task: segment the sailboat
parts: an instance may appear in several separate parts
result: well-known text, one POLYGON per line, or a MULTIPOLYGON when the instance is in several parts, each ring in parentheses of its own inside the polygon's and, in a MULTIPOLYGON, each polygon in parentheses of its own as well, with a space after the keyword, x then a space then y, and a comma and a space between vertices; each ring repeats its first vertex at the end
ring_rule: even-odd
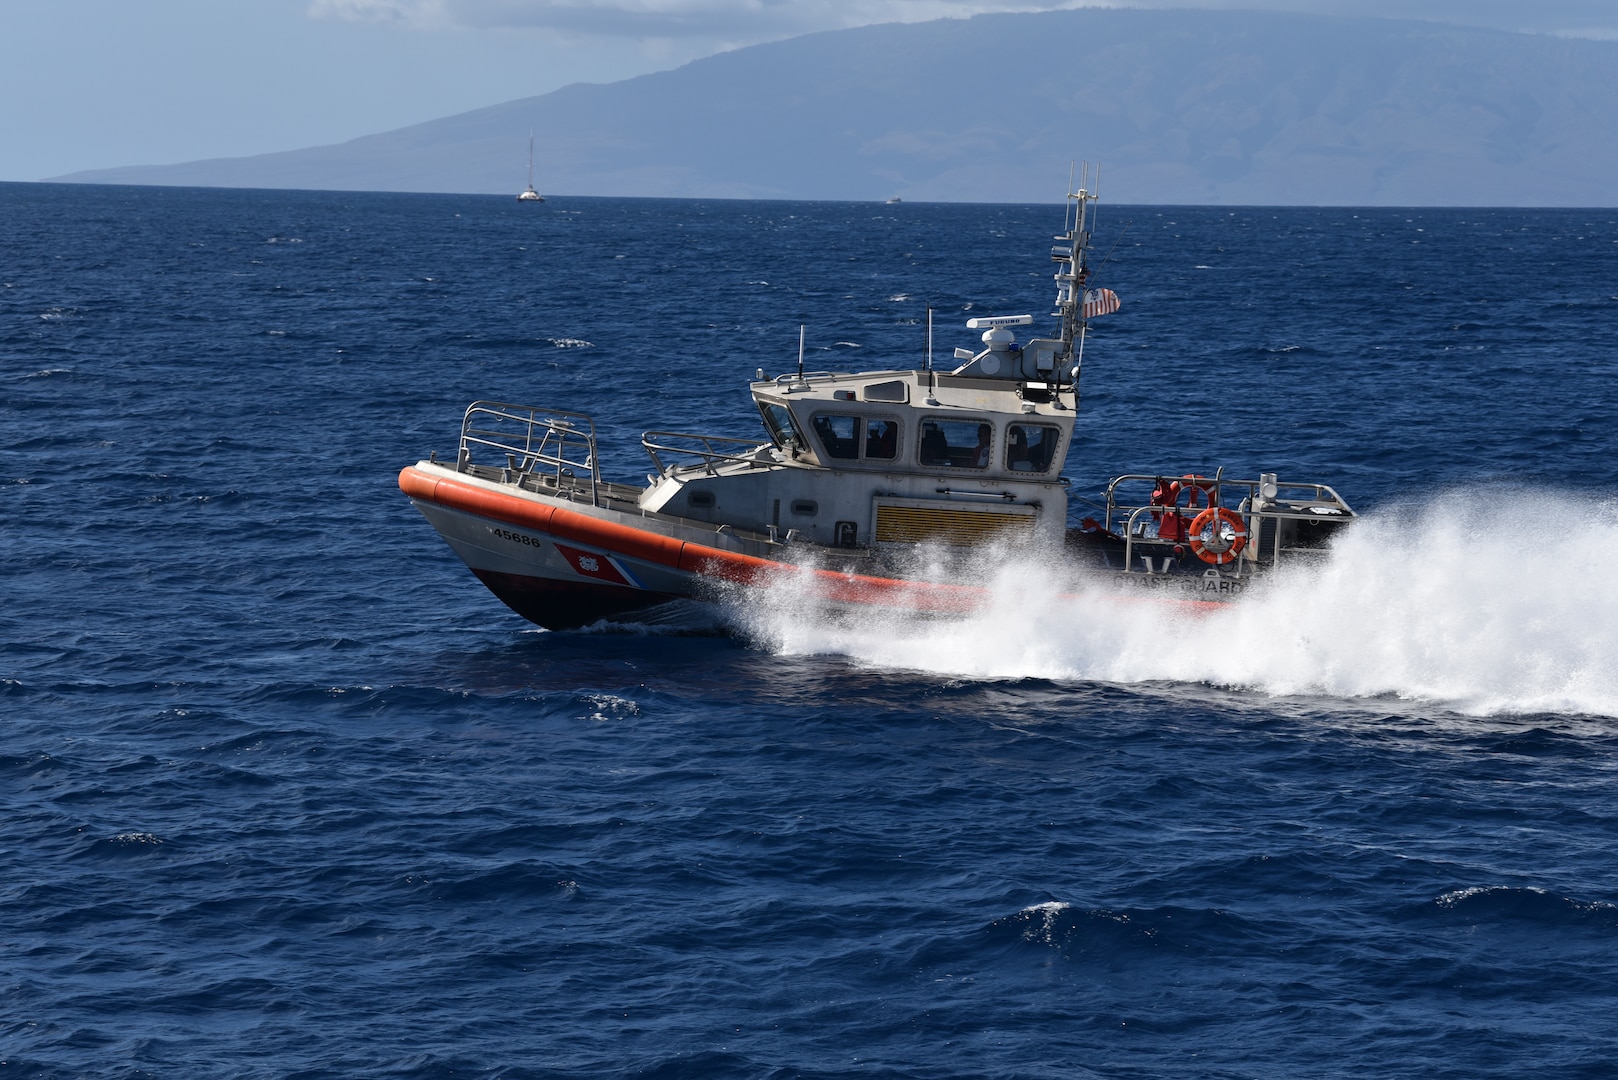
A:
POLYGON ((543 202, 544 198, 538 193, 533 184, 533 155, 534 139, 531 131, 530 138, 530 150, 528 170, 528 182, 526 190, 517 196, 518 201, 531 202, 543 202))

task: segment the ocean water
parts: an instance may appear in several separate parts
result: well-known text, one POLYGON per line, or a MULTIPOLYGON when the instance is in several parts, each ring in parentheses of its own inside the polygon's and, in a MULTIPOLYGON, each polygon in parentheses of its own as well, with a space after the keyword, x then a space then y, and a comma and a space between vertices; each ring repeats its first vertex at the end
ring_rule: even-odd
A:
POLYGON ((1100 208, 1101 281, 1124 299, 1088 341, 1072 488, 1091 497, 1117 471, 1266 471, 1333 484, 1364 516, 1323 564, 1205 620, 1052 600, 1039 565, 996 566, 990 609, 963 621, 816 620, 786 592, 722 604, 705 634, 631 625, 547 634, 511 615, 471 577, 396 489, 401 466, 455 446, 461 410, 476 397, 581 409, 597 418, 609 476, 637 479, 643 429, 756 434, 744 381, 793 367, 802 324, 812 369, 904 366, 923 360, 930 307, 940 352, 973 342, 965 317, 1050 311, 1049 247, 1061 206, 882 205, 369 195, 9 184, 0 200, 0 1077, 1103 1077, 1606 1077, 1618 1075, 1618 323, 1618 211, 1100 208))

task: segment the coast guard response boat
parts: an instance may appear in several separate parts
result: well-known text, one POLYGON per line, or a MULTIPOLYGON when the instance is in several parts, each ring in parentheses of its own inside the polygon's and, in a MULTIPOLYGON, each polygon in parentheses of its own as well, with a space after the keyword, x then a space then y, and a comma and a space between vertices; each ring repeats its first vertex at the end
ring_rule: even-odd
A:
POLYGON ((1090 231, 1095 195, 1082 187, 1069 197, 1071 223, 1055 248, 1058 326, 1054 335, 1017 342, 1016 332, 1034 324, 1031 315, 971 319, 966 327, 981 332, 981 349, 956 349, 954 369, 808 373, 800 370, 749 384, 769 441, 652 431, 641 439, 654 467, 644 488, 601 479, 594 422, 578 412, 479 400, 467 409, 454 461, 424 460, 402 469, 399 486, 479 579, 515 612, 548 629, 573 628, 687 597, 712 598, 726 586, 765 587, 786 581, 831 604, 928 612, 966 612, 988 599, 972 568, 975 554, 1024 550, 1063 569, 1067 588, 1111 587, 1135 595, 1195 604, 1228 602, 1268 568, 1315 554, 1355 514, 1330 486, 1260 477, 1124 475, 1111 481, 1093 516, 1070 528, 1068 481, 1060 475, 1071 445, 1083 348, 1088 322, 1120 308, 1112 291, 1088 288, 1090 231))

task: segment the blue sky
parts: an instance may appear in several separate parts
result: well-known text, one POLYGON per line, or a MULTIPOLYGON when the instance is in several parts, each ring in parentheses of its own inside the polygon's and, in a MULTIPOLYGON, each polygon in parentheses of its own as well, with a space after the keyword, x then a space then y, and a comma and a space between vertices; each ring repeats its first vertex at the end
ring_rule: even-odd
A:
MULTIPOLYGON (((81 169, 240 156, 331 143, 548 91, 573 82, 607 82, 671 67, 722 50, 824 29, 1005 11, 1095 5, 1095 0, 242 0, 0 0, 0 180, 36 180, 81 169)), ((1618 40, 1618 0, 1116 0, 1099 6, 1241 8, 1425 18, 1522 31, 1618 40)))

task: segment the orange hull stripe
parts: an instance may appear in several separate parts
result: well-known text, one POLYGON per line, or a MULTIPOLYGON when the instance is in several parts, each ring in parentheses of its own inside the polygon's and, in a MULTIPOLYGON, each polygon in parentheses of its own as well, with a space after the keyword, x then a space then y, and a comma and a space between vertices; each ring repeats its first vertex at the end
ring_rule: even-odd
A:
POLYGON ((400 489, 410 497, 548 532, 555 508, 492 492, 451 480, 431 477, 410 466, 402 470, 399 479, 400 489))
POLYGON ((793 565, 688 542, 501 493, 491 492, 452 479, 432 477, 409 465, 400 472, 399 486, 408 496, 594 546, 631 558, 744 585, 766 585, 784 574, 805 576, 820 597, 836 601, 948 612, 968 611, 982 604, 986 592, 978 587, 914 582, 821 570, 804 570, 793 565))

